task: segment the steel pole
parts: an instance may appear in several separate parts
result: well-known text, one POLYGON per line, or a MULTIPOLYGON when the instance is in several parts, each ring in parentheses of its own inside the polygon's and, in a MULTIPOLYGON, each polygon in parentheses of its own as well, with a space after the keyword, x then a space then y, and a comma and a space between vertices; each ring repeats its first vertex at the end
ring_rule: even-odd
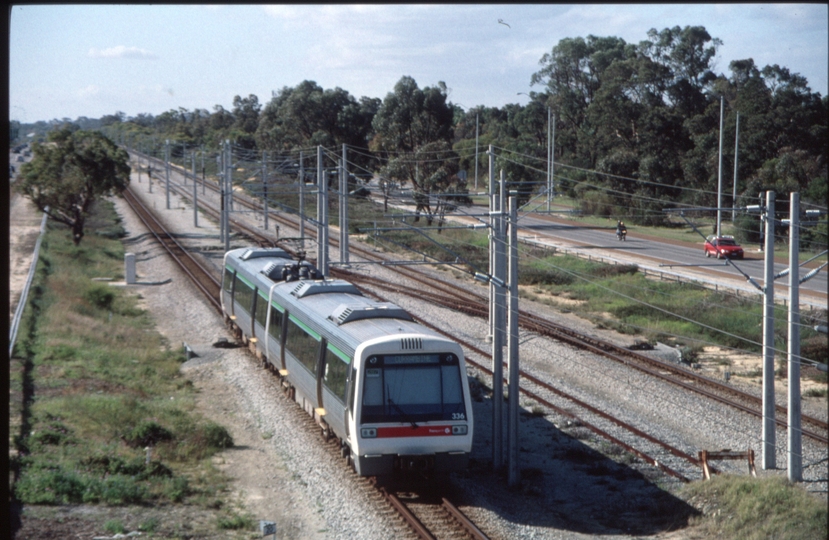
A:
POLYGON ((198 209, 197 192, 196 169, 195 150, 191 156, 191 167, 193 178, 193 199, 194 221, 194 227, 198 229, 198 209))
POLYGON ((776 469, 776 438, 775 415, 774 370, 774 270, 773 266, 774 250, 775 207, 775 191, 766 191, 766 207, 764 287, 763 347, 763 397, 762 401, 763 413, 763 426, 762 430, 763 450, 763 469, 776 469))
POLYGON ((738 160, 739 138, 739 122, 740 116, 738 111, 736 117, 735 141, 734 168, 732 198, 732 223, 734 223, 736 219, 737 186, 738 174, 738 160))
POLYGON ((476 193, 478 188, 478 160, 479 142, 478 144, 479 136, 479 114, 480 113, 476 112, 476 128, 475 151, 475 184, 474 186, 476 193))
POLYGON ((165 142, 165 158, 166 194, 166 208, 170 210, 170 203, 169 180, 170 173, 169 154, 169 138, 165 142))
POLYGON ((724 99, 721 95, 720 99, 721 103, 720 112, 720 129, 719 136, 718 181, 717 215, 716 232, 717 236, 721 236, 722 206, 722 156, 723 134, 723 123, 724 99))
POLYGON ((547 174, 546 197, 547 212, 551 212, 551 139, 551 110, 549 106, 547 108, 548 115, 547 120, 547 161, 547 174))
POLYGON ((224 175, 225 188, 224 192, 225 198, 225 250, 229 252, 230 246, 230 215, 232 200, 232 184, 231 161, 232 159, 229 140, 225 140, 225 158, 224 163, 225 177, 224 175))
POLYGON ((342 223, 340 226, 340 251, 340 261, 346 265, 349 263, 348 242, 348 154, 348 150, 343 143, 343 166, 342 170, 343 178, 343 197, 340 206, 340 216, 342 216, 342 223))
POLYGON ((519 425, 519 337, 518 304, 518 252, 517 217, 518 197, 512 194, 509 198, 509 278, 508 347, 508 369, 509 373, 508 390, 508 443, 509 453, 508 476, 508 486, 513 487, 520 483, 519 451, 519 441, 518 437, 519 425))
POLYGON ((789 251, 789 296, 788 339, 788 422, 787 442, 788 458, 788 479, 793 482, 802 482, 801 402, 800 381, 801 364, 800 347, 799 278, 799 228, 800 224, 799 193, 790 193, 789 251))
POLYGON ((268 194, 268 182, 267 159, 267 152, 263 150, 262 161, 262 172, 263 194, 263 203, 264 225, 264 230, 268 231, 269 219, 268 194))
POLYGON ((305 221, 304 198, 305 179, 304 174, 304 157, 303 152, 300 152, 299 173, 299 234, 301 241, 302 249, 304 249, 305 243, 305 221))
MULTIPOLYGON (((493 378, 492 383, 493 395, 492 399, 493 407, 492 442, 493 470, 497 472, 501 469, 503 462, 503 349, 501 334, 498 330, 499 311, 498 306, 498 296, 501 285, 490 280, 490 333, 492 341, 492 366, 493 378)), ((497 276, 500 262, 498 245, 499 241, 499 221, 496 214, 499 209, 499 200, 495 190, 496 183, 494 179, 494 155, 492 145, 488 148, 489 160, 489 169, 490 223, 490 276, 497 276)))

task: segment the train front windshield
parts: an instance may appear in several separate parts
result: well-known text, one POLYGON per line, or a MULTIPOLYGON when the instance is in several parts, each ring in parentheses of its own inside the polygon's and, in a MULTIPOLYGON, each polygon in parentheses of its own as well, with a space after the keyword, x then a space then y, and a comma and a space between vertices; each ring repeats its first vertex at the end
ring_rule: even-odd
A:
POLYGON ((365 368, 361 423, 404 422, 415 424, 419 422, 453 420, 466 420, 462 381, 458 356, 449 353, 437 354, 381 355, 369 357, 365 368))

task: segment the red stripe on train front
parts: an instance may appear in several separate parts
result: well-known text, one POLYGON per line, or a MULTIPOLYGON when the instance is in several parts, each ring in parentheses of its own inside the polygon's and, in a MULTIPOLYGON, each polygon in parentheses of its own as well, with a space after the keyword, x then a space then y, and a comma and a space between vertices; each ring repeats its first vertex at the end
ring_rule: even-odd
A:
POLYGON ((411 426, 397 427, 377 427, 377 438, 408 437, 450 436, 452 435, 452 427, 448 426, 419 426, 415 428, 411 426))

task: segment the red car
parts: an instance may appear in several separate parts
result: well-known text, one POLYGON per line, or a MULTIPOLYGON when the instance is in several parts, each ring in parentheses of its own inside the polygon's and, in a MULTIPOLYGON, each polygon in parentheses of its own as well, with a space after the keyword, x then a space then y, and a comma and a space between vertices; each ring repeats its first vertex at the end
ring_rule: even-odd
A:
POLYGON ((722 236, 718 237, 713 235, 707 237, 704 247, 704 252, 707 257, 715 256, 719 259, 725 257, 732 258, 743 259, 744 253, 743 249, 738 245, 733 236, 722 236))

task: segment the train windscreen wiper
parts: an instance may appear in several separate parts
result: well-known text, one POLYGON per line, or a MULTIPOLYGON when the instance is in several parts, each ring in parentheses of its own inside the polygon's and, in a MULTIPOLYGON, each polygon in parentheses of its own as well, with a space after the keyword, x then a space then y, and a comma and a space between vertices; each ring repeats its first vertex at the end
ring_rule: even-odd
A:
MULTIPOLYGON (((393 401, 391 397, 387 398, 388 403, 394 407, 399 413, 403 418, 403 420, 410 423, 413 429, 417 429, 418 427, 417 423, 411 419, 407 413, 398 405, 393 401)), ((388 393, 388 387, 387 390, 388 393)))

